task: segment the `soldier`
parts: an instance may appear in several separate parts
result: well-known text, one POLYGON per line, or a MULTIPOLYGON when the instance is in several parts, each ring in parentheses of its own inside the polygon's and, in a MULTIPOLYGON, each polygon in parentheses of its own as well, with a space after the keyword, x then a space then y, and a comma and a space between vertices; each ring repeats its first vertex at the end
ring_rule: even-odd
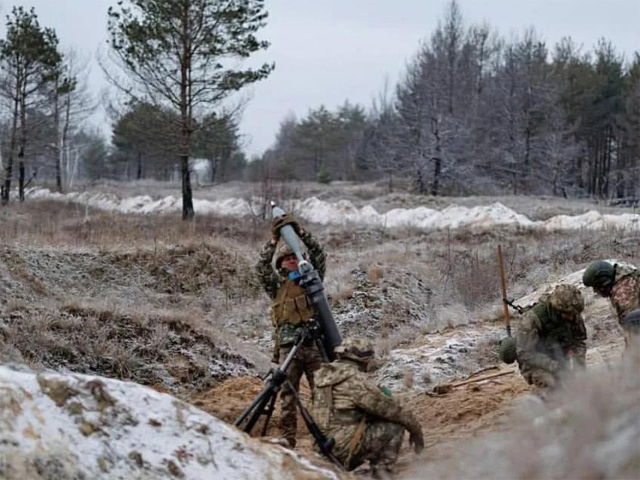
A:
MULTIPOLYGON (((256 268, 262 285, 272 300, 271 311, 274 345, 272 362, 281 364, 290 351, 297 336, 304 324, 313 318, 315 314, 313 306, 307 297, 305 291, 298 283, 298 258, 285 242, 278 247, 279 229, 285 225, 290 224, 307 248, 308 260, 314 267, 322 280, 325 272, 325 254, 320 246, 310 233, 302 229, 290 214, 274 218, 272 225, 272 237, 263 248, 256 268), (276 272, 272 267, 274 252, 276 272)), ((322 356, 313 340, 307 340, 298 351, 287 372, 288 378, 295 389, 299 390, 300 381, 304 372, 311 389, 314 385, 314 372, 320 367, 322 356)), ((294 394, 286 388, 281 392, 280 432, 292 448, 296 447, 297 411, 294 394)))
POLYGON ((345 339, 335 350, 337 360, 329 364, 324 363, 316 374, 316 387, 313 392, 313 401, 312 414, 324 435, 335 440, 333 453, 348 471, 369 460, 373 468, 382 467, 389 468, 397 459, 402 442, 405 428, 410 434, 409 442, 413 444, 416 454, 423 450, 424 444, 421 426, 411 412, 403 408, 399 401, 384 393, 369 377, 366 373, 369 363, 374 359, 374 350, 368 342, 358 339, 345 339))
POLYGON ((586 330, 581 313, 584 308, 584 301, 579 289, 570 285, 559 285, 547 296, 543 296, 535 306, 525 314, 520 323, 517 334, 517 357, 521 373, 528 383, 541 388, 553 388, 557 386, 563 373, 570 369, 572 364, 584 367, 586 352, 586 330))
POLYGON ((640 307, 640 271, 633 267, 617 264, 612 264, 606 261, 593 261, 585 270, 583 276, 583 282, 585 286, 593 288, 595 292, 604 297, 608 297, 616 312, 620 325, 624 317, 632 311, 640 307))

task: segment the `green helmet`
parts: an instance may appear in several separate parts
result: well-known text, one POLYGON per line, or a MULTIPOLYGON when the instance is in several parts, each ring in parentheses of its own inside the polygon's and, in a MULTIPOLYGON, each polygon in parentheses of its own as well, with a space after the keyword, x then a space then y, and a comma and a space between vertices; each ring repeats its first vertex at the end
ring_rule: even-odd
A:
POLYGON ((517 360, 516 341, 514 337, 509 336, 504 338, 500 341, 499 348, 499 356, 502 361, 507 364, 512 364, 517 360))
POLYGON ((284 258, 289 255, 294 254, 294 252, 289 245, 284 241, 278 248, 276 252, 276 259, 275 263, 276 269, 280 269, 284 258))
POLYGON ((572 285, 562 284, 555 287, 549 297, 549 303, 554 310, 567 313, 578 314, 584 310, 584 300, 578 288, 572 285))
POLYGON ((583 274, 583 282, 586 287, 605 288, 614 285, 615 269, 613 265, 606 261, 599 260, 593 262, 588 265, 583 274))
POLYGON ((368 363, 374 356, 375 352, 372 344, 368 340, 359 338, 346 338, 333 350, 339 359, 347 359, 362 363, 368 363))

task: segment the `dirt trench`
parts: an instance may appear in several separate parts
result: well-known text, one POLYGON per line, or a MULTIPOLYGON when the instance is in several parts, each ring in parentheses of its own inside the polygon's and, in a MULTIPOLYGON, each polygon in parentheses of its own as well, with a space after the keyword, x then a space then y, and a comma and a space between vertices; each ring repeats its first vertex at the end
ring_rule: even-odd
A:
MULTIPOLYGON (((433 462, 442 464, 453 461, 459 461, 459 448, 472 440, 511 429, 516 406, 523 396, 535 394, 534 390, 527 384, 514 366, 490 364, 486 373, 512 371, 512 373, 455 388, 444 394, 432 394, 432 388, 420 390, 410 388, 395 395, 403 401, 415 414, 422 425, 425 441, 425 450, 419 455, 415 455, 408 444, 408 438, 406 434, 399 460, 392 474, 386 476, 391 479, 420 478, 421 465, 433 462)), ((226 421, 232 423, 263 388, 263 384, 258 377, 235 377, 227 380, 194 398, 193 403, 198 407, 226 421)), ((623 348, 623 342, 609 317, 608 303, 599 298, 590 307, 590 317, 587 321, 592 341, 587 356, 588 364, 598 366, 617 361, 623 348)), ((315 463, 327 467, 328 463, 313 451, 313 441, 299 417, 298 428, 298 445, 296 450, 315 463)), ((266 436, 273 438, 278 436, 277 424, 279 415, 278 403, 266 436)), ((310 394, 307 384, 303 381, 301 396, 306 405, 310 403, 310 394)), ((446 343, 455 330, 466 330, 470 327, 466 326, 438 335, 446 343)), ((410 347, 420 347, 427 339, 417 339, 410 347)), ((259 423, 254 430, 254 435, 259 435, 263 425, 259 423)), ((363 474, 368 474, 367 466, 357 469, 363 474)), ((485 331, 488 326, 479 326, 478 333, 485 331)), ((496 358, 492 355, 488 355, 491 362, 496 358)))

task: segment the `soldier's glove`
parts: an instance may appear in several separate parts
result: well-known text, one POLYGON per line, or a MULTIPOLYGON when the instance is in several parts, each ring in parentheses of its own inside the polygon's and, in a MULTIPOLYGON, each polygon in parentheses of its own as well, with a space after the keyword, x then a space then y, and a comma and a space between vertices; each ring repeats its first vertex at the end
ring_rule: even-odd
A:
POLYGON ((287 213, 287 214, 280 216, 274 218, 272 222, 271 232, 273 238, 279 238, 279 233, 280 229, 286 225, 291 225, 298 236, 302 236, 302 230, 291 214, 287 213))
POLYGON ((421 453, 424 448, 424 440, 422 431, 419 426, 413 428, 409 431, 410 435, 409 439, 409 443, 414 446, 414 450, 416 454, 421 453))

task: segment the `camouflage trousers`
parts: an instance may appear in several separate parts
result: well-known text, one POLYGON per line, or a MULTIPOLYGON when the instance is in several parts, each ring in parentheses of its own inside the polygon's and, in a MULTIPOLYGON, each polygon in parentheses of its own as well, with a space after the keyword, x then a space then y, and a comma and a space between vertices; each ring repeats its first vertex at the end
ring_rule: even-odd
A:
MULTIPOLYGON (((288 379, 296 390, 299 391, 300 383, 303 374, 305 374, 311 390, 314 388, 314 372, 320 368, 322 361, 322 357, 318 349, 315 345, 302 345, 291 363, 287 372, 288 379)), ((288 442, 293 449, 296 445, 297 417, 297 407, 293 393, 288 388, 284 387, 281 391, 281 409, 279 427, 280 433, 288 442)), ((291 346, 280 348, 279 357, 280 365, 283 362, 291 350, 291 346)))
POLYGON ((368 460, 372 465, 387 466, 391 465, 397 461, 404 434, 404 427, 398 424, 384 421, 373 421, 367 423, 365 432, 360 444, 355 450, 350 458, 340 459, 348 470, 353 470, 368 460))

